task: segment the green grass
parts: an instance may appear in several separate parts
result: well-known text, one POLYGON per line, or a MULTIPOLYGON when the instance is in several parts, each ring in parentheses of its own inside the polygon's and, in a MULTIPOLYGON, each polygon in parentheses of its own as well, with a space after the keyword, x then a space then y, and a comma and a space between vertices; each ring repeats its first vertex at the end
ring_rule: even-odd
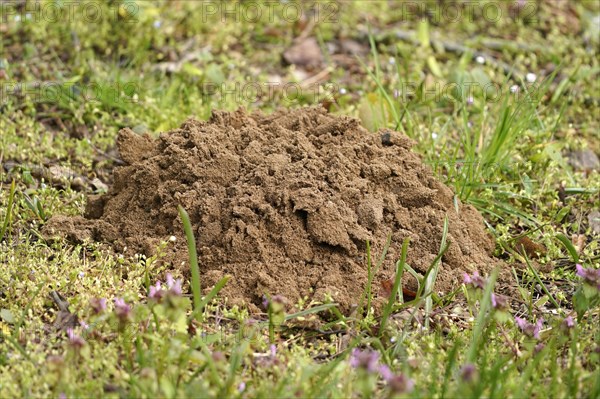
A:
MULTIPOLYGON (((597 27, 600 6, 595 2, 535 2, 535 18, 460 18, 452 22, 420 19, 401 2, 344 2, 333 23, 320 19, 313 25, 265 13, 256 21, 209 18, 198 2, 118 1, 92 3, 104 17, 90 24, 81 16, 82 4, 59 23, 11 9, 15 3, 2 4, 0 51, 0 270, 0 397, 97 396, 120 397, 393 397, 393 381, 354 364, 353 350, 379 353, 379 364, 415 383, 408 397, 600 397, 599 300, 597 290, 575 275, 575 263, 600 268, 600 241, 587 219, 600 206, 599 171, 579 171, 567 162, 569 152, 587 148, 600 153, 598 106, 600 90, 597 27), (286 313, 272 292, 264 314, 251 317, 246 309, 230 305, 218 293, 225 284, 234 284, 225 277, 205 296, 201 296, 200 275, 194 266, 191 281, 183 281, 183 296, 165 291, 161 300, 148 299, 150 286, 172 269, 161 258, 170 241, 165 238, 154 257, 128 257, 108 252, 96 243, 47 242, 38 233, 46 220, 56 214, 81 215, 89 192, 79 191, 76 179, 108 181, 117 156, 113 147, 117 131, 125 126, 154 135, 176 127, 191 115, 206 120, 213 108, 233 110, 240 106, 270 111, 278 107, 311 105, 332 98, 331 112, 359 117, 368 129, 391 128, 406 133, 438 177, 453 188, 459 200, 479 208, 497 242, 496 255, 510 264, 520 294, 509 311, 493 307, 490 293, 502 291, 492 273, 481 290, 467 285, 444 296, 432 289, 446 242, 425 277, 416 273, 405 258, 409 243, 404 243, 390 297, 381 315, 373 313, 373 274, 387 254, 368 254, 369 283, 358 311, 342 316, 334 301, 316 304, 300 299, 292 313, 286 313), (362 50, 359 55, 326 55, 323 68, 307 74, 311 77, 326 69, 325 79, 290 101, 280 89, 256 99, 229 91, 235 84, 303 81, 296 68, 281 65, 281 55, 306 28, 324 50, 351 38, 362 50), (63 330, 50 292, 55 291, 68 300, 70 312, 86 323, 73 331, 86 342, 81 346, 63 330), (515 244, 524 235, 547 249, 535 262, 517 251, 515 244), (416 300, 402 301, 399 280, 408 272, 420 283, 416 300), (539 339, 524 334, 514 322, 514 315, 532 322, 545 318, 539 339), (125 318, 114 311, 113 298, 121 298, 132 308, 125 318), (68 169, 59 185, 48 172, 56 164, 68 169), (96 312, 89 301, 105 297, 108 309, 96 312), (502 94, 494 101, 482 87, 493 83, 502 94), (537 87, 527 89, 527 73, 535 73, 537 87), (562 324, 568 315, 577 320, 571 329, 562 324), (466 91, 469 83, 479 85, 472 93, 466 91)), ((180 209, 192 266, 196 261, 194 237, 180 209)), ((483 2, 513 15, 508 3, 483 2)), ((433 11, 440 2, 425 2, 433 11)))

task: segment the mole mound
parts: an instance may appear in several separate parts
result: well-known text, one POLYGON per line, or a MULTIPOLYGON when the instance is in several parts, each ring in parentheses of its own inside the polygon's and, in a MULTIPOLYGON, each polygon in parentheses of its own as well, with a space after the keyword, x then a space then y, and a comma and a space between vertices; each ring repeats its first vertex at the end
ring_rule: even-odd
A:
POLYGON ((284 295, 292 301, 306 297, 320 300, 330 296, 346 311, 359 300, 367 281, 366 242, 371 240, 374 259, 382 252, 387 237, 391 234, 391 246, 374 282, 376 287, 392 276, 403 238, 409 237, 408 263, 419 272, 424 273, 439 252, 445 217, 449 220, 448 249, 442 259, 435 290, 445 292, 460 284, 463 271, 487 273, 496 262, 488 256, 495 245, 484 229, 482 218, 472 206, 455 201, 453 192, 433 177, 432 173, 410 149, 412 141, 400 133, 389 131, 369 133, 354 118, 333 116, 318 108, 306 108, 267 115, 240 110, 231 113, 215 111, 208 122, 189 120, 179 128, 162 134, 156 141, 125 128, 119 133, 117 145, 125 166, 115 168, 114 184, 106 195, 90 197, 85 218, 54 217, 46 227, 46 231, 59 231, 76 240, 88 238, 110 243, 118 250, 127 248, 148 254, 163 240, 173 234, 179 239, 167 257, 177 267, 187 267, 187 253, 181 221, 176 206, 181 205, 188 211, 195 234, 204 289, 227 274, 233 276, 222 293, 232 304, 259 305, 264 293, 284 295))

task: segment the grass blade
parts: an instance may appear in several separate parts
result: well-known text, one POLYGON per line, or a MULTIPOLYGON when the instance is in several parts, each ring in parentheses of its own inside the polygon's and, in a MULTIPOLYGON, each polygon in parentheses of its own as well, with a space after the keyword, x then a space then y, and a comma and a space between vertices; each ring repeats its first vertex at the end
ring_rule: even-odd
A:
POLYGON ((570 240, 563 234, 557 234, 556 238, 563 244, 571 256, 572 260, 576 263, 579 263, 579 257, 578 253, 576 249, 570 240))
POLYGON ((326 303, 328 304, 324 304, 313 307, 296 313, 290 314, 285 316, 284 320, 287 321, 300 317, 303 317, 312 314, 318 313, 325 310, 336 307, 339 304, 335 303, 326 303))
POLYGON ((495 285, 498 273, 498 269, 494 269, 486 286, 481 300, 479 313, 475 322, 471 344, 467 356, 467 361, 473 364, 476 363, 477 354, 485 326, 486 327, 490 317, 489 311, 491 306, 491 294, 495 285))
POLYGON ((433 302, 432 297, 428 294, 433 292, 433 291, 443 253, 448 249, 446 244, 448 232, 448 219, 446 216, 444 223, 442 238, 440 247, 440 251, 438 255, 432 264, 430 271, 427 276, 425 280, 424 289, 424 293, 427 297, 425 300, 425 327, 428 328, 429 326, 429 316, 432 310, 433 302))
POLYGON ((551 294, 546 286, 542 281, 539 275, 536 270, 532 266, 528 256, 527 257, 525 253, 524 259, 525 258, 527 264, 529 269, 534 276, 537 282, 542 288, 544 292, 548 297, 553 305, 554 305, 556 309, 560 309, 560 306, 551 294))
POLYGON ((367 301, 366 310, 367 314, 369 314, 371 306, 372 298, 372 283, 375 276, 382 264, 388 251, 391 244, 391 233, 387 239, 381 255, 379 260, 375 266, 375 268, 373 268, 372 262, 370 241, 367 240, 366 244, 367 260, 367 267, 368 279, 366 287, 361 296, 360 300, 357 314, 363 314, 363 308, 365 297, 367 301))
POLYGON ((393 287, 388 302, 385 307, 382 318, 380 326, 380 337, 383 333, 388 319, 391 313, 394 304, 396 300, 401 283, 401 281, 405 266, 409 240, 407 237, 403 242, 401 253, 401 259, 397 263, 396 268, 396 272, 393 287))
POLYGON ((185 232, 187 241, 191 274, 192 283, 191 285, 193 296, 194 311, 196 312, 196 316, 198 316, 202 307, 201 286, 199 268, 197 258, 197 254, 195 238, 192 229, 188 213, 186 211, 180 204, 178 207, 179 214, 183 222, 185 232))
POLYGON ((201 313, 206 305, 211 302, 222 289, 230 279, 230 276, 226 276, 217 282, 217 283, 211 290, 207 296, 202 300, 198 308, 194 310, 195 316, 200 316, 201 320, 202 318, 201 313))
POLYGON ((7 208, 6 213, 0 234, 0 241, 2 241, 9 226, 12 219, 12 211, 16 189, 16 184, 14 179, 11 184, 9 195, 7 208))

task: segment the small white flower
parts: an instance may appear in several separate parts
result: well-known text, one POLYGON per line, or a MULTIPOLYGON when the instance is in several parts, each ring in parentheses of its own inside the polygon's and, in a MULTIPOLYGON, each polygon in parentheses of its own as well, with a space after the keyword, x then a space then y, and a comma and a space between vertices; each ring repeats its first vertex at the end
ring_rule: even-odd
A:
POLYGON ((83 271, 79 273, 78 276, 80 279, 84 278, 85 274, 83 271))
POLYGON ((437 139, 438 135, 436 132, 432 132, 431 135, 431 136, 434 140, 437 139))
POLYGON ((536 82, 537 78, 536 74, 532 73, 527 73, 526 76, 526 80, 530 83, 536 82))
POLYGON ((347 92, 346 88, 340 88, 339 91, 340 94, 343 95, 347 94, 347 92))
POLYGON ((176 239, 176 237, 172 235, 173 236, 170 236, 168 240, 171 242, 176 242, 177 237, 176 239))
POLYGON ((474 103, 474 99, 473 96, 468 96, 466 100, 467 105, 472 105, 474 103))
POLYGON ((21 21, 21 16, 19 15, 15 15, 14 17, 14 21, 18 22, 21 21))
POLYGON ((161 27, 162 25, 162 21, 160 20, 155 20, 153 24, 153 27, 157 29, 161 27))
POLYGON ((519 90, 519 86, 517 85, 512 85, 510 88, 510 92, 513 93, 517 93, 519 90))
POLYGON ((485 59, 483 56, 477 56, 475 59, 477 63, 482 64, 484 64, 486 60, 485 59))
POLYGON ((396 61, 394 57, 390 57, 388 62, 389 62, 390 65, 395 65, 396 61))

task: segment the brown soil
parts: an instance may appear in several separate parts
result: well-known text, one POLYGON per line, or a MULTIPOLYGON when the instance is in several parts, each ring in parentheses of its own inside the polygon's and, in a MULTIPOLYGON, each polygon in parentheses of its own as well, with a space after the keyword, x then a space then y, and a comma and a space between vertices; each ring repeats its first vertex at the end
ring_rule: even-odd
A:
MULTIPOLYGON (((329 294, 346 311, 359 301, 367 280, 365 241, 372 241, 373 258, 378 258, 390 233, 393 241, 385 261, 374 281, 376 294, 385 295, 376 288, 393 275, 394 263, 399 257, 402 239, 410 237, 408 263, 419 272, 424 273, 439 251, 445 216, 449 219, 449 248, 443 258, 435 289, 445 293, 460 284, 462 273, 477 270, 486 274, 497 262, 488 256, 495 245, 484 229, 482 217, 473 207, 455 202, 453 192, 433 177, 431 172, 410 149, 412 141, 400 133, 389 131, 369 133, 353 118, 332 116, 317 107, 290 111, 280 111, 271 115, 216 111, 208 122, 189 120, 178 129, 161 134, 156 141, 125 128, 119 133, 117 145, 125 165, 114 169, 114 184, 106 195, 90 197, 85 218, 53 217, 44 229, 47 234, 59 233, 76 242, 91 239, 109 243, 119 251, 128 250, 151 254, 162 240, 174 234, 178 240, 167 257, 177 267, 188 268, 185 238, 177 210, 179 203, 188 211, 196 235, 203 285, 206 289, 227 274, 233 276, 221 295, 228 297, 230 303, 247 305, 252 309, 261 302, 263 294, 282 294, 292 302, 302 297, 320 300, 329 294)), ((406 276, 404 283, 409 288, 415 284, 406 276)))

